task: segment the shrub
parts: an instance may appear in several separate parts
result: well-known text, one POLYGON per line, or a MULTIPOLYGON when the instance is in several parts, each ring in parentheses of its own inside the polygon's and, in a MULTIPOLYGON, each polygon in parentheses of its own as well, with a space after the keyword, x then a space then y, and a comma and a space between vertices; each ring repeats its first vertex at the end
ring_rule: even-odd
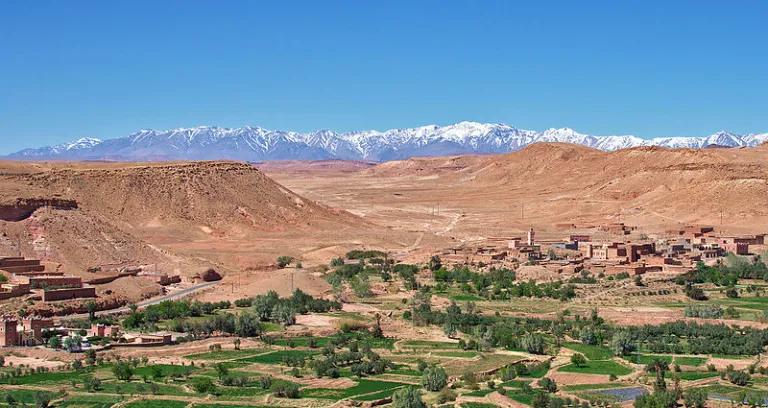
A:
POLYGON ((396 391, 393 395, 392 408, 426 408, 426 406, 422 400, 420 392, 416 389, 412 387, 407 387, 396 391))
POLYGON ((520 343, 523 348, 528 352, 532 354, 544 354, 545 342, 544 338, 538 334, 528 333, 521 337, 520 343))
POLYGON ((576 353, 572 355, 571 359, 571 363, 579 367, 586 365, 587 361, 586 357, 582 354, 578 353, 576 353))
POLYGON ((555 381, 549 378, 545 377, 538 381, 538 385, 550 393, 553 393, 557 392, 557 385, 555 381))
POLYGON ((195 391, 199 393, 215 394, 217 387, 210 378, 206 377, 196 377, 192 382, 192 386, 195 391))
POLYGON ((447 375, 444 368, 435 366, 437 367, 428 368, 424 373, 422 377, 421 383, 424 388, 430 391, 436 392, 444 388, 447 384, 447 375))
POLYGON ((273 394, 277 397, 289 398, 294 399, 299 398, 300 391, 298 385, 291 383, 285 382, 281 382, 274 387, 273 394))
POLYGON ((278 267, 280 269, 284 268, 293 261, 293 258, 288 256, 281 256, 276 259, 276 263, 278 267))
POLYGON ((449 388, 446 387, 441 390, 438 395, 437 402, 439 404, 446 404, 444 403, 455 401, 457 398, 457 393, 449 388))
POLYGON ((132 377, 134 372, 133 368, 130 363, 123 361, 119 361, 113 366, 112 371, 116 378, 123 381, 130 381, 132 377))
POLYGON ((273 383, 272 377, 270 376, 263 376, 259 378, 259 383, 262 389, 266 390, 270 389, 273 383))
POLYGON ((743 371, 731 371, 727 373, 726 378, 732 383, 739 386, 744 386, 748 385, 751 380, 751 376, 747 373, 743 371))
POLYGON ((684 313, 685 317, 703 318, 718 319, 723 317, 724 311, 721 307, 712 305, 690 305, 685 307, 684 313))

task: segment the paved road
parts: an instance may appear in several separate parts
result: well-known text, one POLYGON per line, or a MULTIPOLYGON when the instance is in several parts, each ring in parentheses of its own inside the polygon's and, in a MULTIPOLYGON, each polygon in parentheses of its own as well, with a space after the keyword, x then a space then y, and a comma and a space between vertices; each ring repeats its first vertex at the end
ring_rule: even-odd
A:
MULTIPOLYGON (((141 308, 168 300, 173 300, 204 289, 210 288, 219 284, 221 281, 215 281, 202 284, 183 289, 166 295, 145 300, 137 303, 137 307, 141 308)), ((99 316, 126 312, 130 310, 127 306, 121 308, 106 310, 96 312, 96 316, 99 316)), ((76 318, 86 318, 88 314, 78 314, 74 315, 71 315, 59 317, 59 320, 66 320, 76 318)))

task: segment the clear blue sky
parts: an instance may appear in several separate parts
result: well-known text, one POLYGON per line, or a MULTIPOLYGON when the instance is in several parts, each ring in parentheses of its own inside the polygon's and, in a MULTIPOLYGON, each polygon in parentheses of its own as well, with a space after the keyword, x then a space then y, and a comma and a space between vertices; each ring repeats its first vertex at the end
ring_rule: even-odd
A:
POLYGON ((513 1, 229 1, 192 1, 169 2, 0 1, 0 153, 87 137, 114 138, 145 128, 164 129, 202 125, 228 126, 257 125, 273 129, 304 131, 325 128, 341 131, 448 124, 464 120, 505 123, 534 130, 567 126, 589 134, 634 134, 641 137, 707 135, 722 129, 742 133, 768 131, 768 1, 513 1))

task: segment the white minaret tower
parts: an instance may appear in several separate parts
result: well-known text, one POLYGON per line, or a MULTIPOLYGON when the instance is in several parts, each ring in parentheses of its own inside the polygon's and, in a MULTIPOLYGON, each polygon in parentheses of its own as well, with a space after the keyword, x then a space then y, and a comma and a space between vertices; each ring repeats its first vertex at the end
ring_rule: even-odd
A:
POLYGON ((531 227, 528 232, 528 245, 531 246, 535 245, 535 233, 533 228, 531 227))

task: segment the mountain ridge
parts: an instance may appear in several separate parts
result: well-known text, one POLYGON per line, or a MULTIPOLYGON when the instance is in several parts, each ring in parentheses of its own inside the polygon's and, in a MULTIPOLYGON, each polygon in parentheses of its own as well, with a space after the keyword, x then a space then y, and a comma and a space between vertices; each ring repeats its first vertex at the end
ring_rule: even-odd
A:
POLYGON ((520 129, 504 123, 482 123, 465 121, 446 126, 430 125, 412 128, 393 129, 382 132, 371 130, 341 133, 325 129, 305 133, 266 129, 256 126, 233 128, 202 126, 161 131, 146 129, 118 138, 103 140, 91 138, 81 138, 74 142, 34 149, 25 149, 9 155, 7 159, 26 160, 52 159, 69 160, 115 160, 119 161, 210 160, 228 159, 254 161, 285 160, 313 160, 336 159, 378 161, 398 160, 418 156, 433 156, 510 153, 537 142, 561 142, 578 144, 606 151, 643 146, 658 146, 672 148, 702 148, 713 145, 723 147, 752 147, 768 141, 768 133, 754 134, 739 134, 723 131, 704 137, 667 137, 644 139, 631 135, 594 136, 580 133, 570 128, 550 128, 542 132, 520 129))

